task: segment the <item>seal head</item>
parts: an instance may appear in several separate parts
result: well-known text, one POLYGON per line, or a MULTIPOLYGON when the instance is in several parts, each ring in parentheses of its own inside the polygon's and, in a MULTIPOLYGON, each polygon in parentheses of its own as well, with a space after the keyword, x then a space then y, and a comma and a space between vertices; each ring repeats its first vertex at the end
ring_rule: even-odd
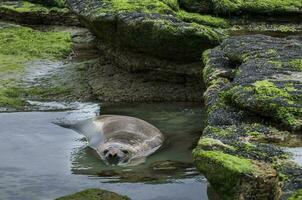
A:
POLYGON ((132 157, 133 158, 137 153, 137 152, 131 145, 123 143, 117 142, 107 142, 102 145, 98 146, 97 151, 97 152, 99 155, 107 164, 112 165, 123 165, 129 163, 132 157))

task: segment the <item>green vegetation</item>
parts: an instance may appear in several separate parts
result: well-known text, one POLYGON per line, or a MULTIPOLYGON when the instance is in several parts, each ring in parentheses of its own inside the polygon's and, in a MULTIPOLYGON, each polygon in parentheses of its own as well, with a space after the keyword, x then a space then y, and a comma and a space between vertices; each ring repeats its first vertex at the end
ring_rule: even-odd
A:
POLYGON ((42 32, 34 30, 30 28, 20 27, 13 27, 11 28, 4 28, 0 29, 0 54, 7 55, 21 56, 27 59, 32 59, 36 58, 43 59, 54 59, 63 58, 70 53, 71 47, 71 38, 69 33, 65 32, 42 32))
POLYGON ((296 70, 301 71, 302 71, 302 59, 293 59, 295 60, 291 60, 289 63, 289 67, 296 70))
POLYGON ((281 69, 286 66, 288 66, 288 68, 293 69, 298 71, 302 71, 302 59, 294 59, 287 62, 283 62, 276 60, 268 61, 268 63, 275 65, 277 69, 281 69))
POLYGON ((245 174, 249 174, 253 173, 254 167, 250 160, 231 155, 218 151, 212 151, 194 150, 193 153, 195 163, 197 167, 201 172, 205 174, 207 178, 213 187, 218 190, 219 193, 224 195, 225 199, 231 199, 232 195, 236 192, 236 187, 241 181, 242 176, 245 174))
POLYGON ((235 150, 235 148, 229 145, 227 145, 221 142, 220 140, 211 138, 201 138, 198 143, 198 147, 199 147, 205 150, 205 149, 212 150, 222 150, 226 149, 231 150, 235 150))
POLYGON ((111 6, 107 6, 99 8, 98 12, 111 12, 115 13, 126 12, 140 12, 152 14, 164 14, 162 15, 171 14, 186 22, 193 23, 211 26, 224 28, 229 26, 227 20, 218 17, 214 17, 209 15, 202 15, 198 13, 189 13, 183 10, 179 10, 178 2, 175 0, 143 0, 139 1, 125 0, 104 0, 103 2, 111 6))
POLYGON ((228 22, 226 19, 215 17, 208 15, 203 15, 196 13, 190 13, 182 10, 178 12, 177 11, 177 16, 182 20, 186 22, 194 22, 198 24, 202 24, 211 26, 225 28, 229 26, 228 22))
POLYGON ((64 58, 71 52, 71 38, 69 33, 63 32, 42 32, 34 30, 30 28, 20 27, 9 27, 5 28, 0 28, 0 76, 2 79, 0 89, 0 106, 6 107, 19 108, 26 104, 22 98, 32 95, 37 95, 43 98, 46 94, 63 93, 62 89, 56 88, 47 88, 43 89, 31 88, 22 88, 18 86, 17 82, 22 73, 27 62, 44 59, 51 60, 64 58))
POLYGON ((64 9, 56 7, 53 7, 49 8, 44 6, 40 4, 37 4, 26 1, 23 1, 17 4, 6 4, 5 2, 2 4, 0 4, 0 9, 2 8, 10 10, 17 12, 23 13, 24 12, 40 12, 46 14, 47 14, 50 12, 56 11, 59 12, 68 12, 68 9, 64 9))
POLYGON ((88 189, 74 194, 59 198, 55 199, 58 200, 130 200, 129 198, 125 196, 121 196, 115 193, 99 189, 88 189))
POLYGON ((279 89, 275 84, 267 80, 261 80, 263 81, 259 81, 255 82, 255 88, 256 94, 258 94, 273 97, 279 96, 280 97, 290 98, 291 96, 287 91, 283 89, 279 89))
POLYGON ((71 49, 71 38, 69 33, 63 32, 44 32, 36 31, 30 28, 20 27, 9 27, 0 29, 0 68, 1 72, 8 70, 17 70, 24 62, 29 61, 40 59, 49 59, 47 60, 60 59, 66 57, 70 53, 71 49))
POLYGON ((299 125, 301 124, 301 120, 298 119, 297 116, 302 116, 302 109, 300 109, 290 105, 295 105, 294 96, 294 95, 289 94, 289 92, 297 90, 295 88, 291 86, 287 86, 283 88, 279 88, 273 83, 269 81, 265 80, 261 81, 257 81, 255 84, 255 91, 258 96, 259 104, 260 102, 262 103, 270 109, 275 111, 277 114, 277 118, 287 124, 294 126, 299 125), (279 99, 277 98, 281 99, 280 98, 288 104, 287 106, 283 106, 282 104, 278 104, 274 103, 274 99, 279 99))
POLYGON ((248 12, 253 13, 276 13, 281 12, 279 13, 288 12, 297 12, 302 9, 302 2, 298 0, 244 0, 219 0, 221 1, 210 0, 209 3, 212 8, 213 6, 214 12, 223 14, 230 13, 248 12))
POLYGON ((301 200, 302 198, 302 189, 299 190, 298 189, 295 193, 294 191, 294 194, 289 197, 288 200, 301 200))

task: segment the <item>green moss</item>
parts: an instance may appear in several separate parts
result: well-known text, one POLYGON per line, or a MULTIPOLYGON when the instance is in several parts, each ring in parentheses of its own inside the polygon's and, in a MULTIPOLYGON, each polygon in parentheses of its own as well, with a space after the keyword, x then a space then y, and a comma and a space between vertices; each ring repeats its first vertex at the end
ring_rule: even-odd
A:
POLYGON ((263 135, 257 131, 253 131, 249 132, 250 131, 246 132, 246 134, 251 136, 255 138, 260 137, 263 135))
POLYGON ((11 80, 11 78, 18 79, 22 74, 27 62, 43 59, 53 60, 56 59, 61 59, 67 56, 71 50, 71 38, 69 33, 63 32, 44 32, 36 31, 32 29, 23 27, 11 27, 7 28, 0 28, 0 74, 2 78, 0 88, 0 107, 10 107, 19 109, 26 104, 24 100, 26 96, 36 96, 40 98, 46 98, 53 95, 66 94, 67 92, 60 88, 22 88, 17 84, 19 80, 11 80))
POLYGON ((283 65, 284 64, 280 61, 276 60, 271 60, 273 61, 268 61, 269 64, 273 64, 277 69, 281 69, 283 65))
POLYGON ((251 174, 253 171, 253 165, 250 160, 231 155, 218 151, 212 151, 194 150, 193 154, 195 163, 197 168, 204 174, 211 184, 219 193, 224 195, 226 199, 231 199, 232 195, 235 191, 237 184, 240 184, 240 180, 243 174, 251 174))
POLYGON ((70 94, 70 90, 66 88, 62 87, 55 87, 43 88, 31 87, 33 88, 28 88, 24 89, 23 93, 27 96, 34 97, 41 99, 48 99, 54 96, 59 96, 63 95, 66 96, 70 94))
POLYGON ((11 88, 0 88, 0 106, 3 107, 7 107, 16 108, 16 109, 20 108, 25 105, 25 103, 20 96, 20 89, 18 88, 14 88, 15 87, 11 88))
POLYGON ((281 12, 279 13, 288 12, 298 12, 302 7, 302 3, 301 1, 293 0, 219 0, 221 1, 210 0, 211 3, 210 3, 213 7, 215 12, 220 13, 237 13, 241 11, 244 11, 254 13, 276 13, 281 12))
POLYGON ((185 11, 181 10, 182 11, 177 12, 177 16, 182 20, 186 22, 195 22, 195 23, 207 25, 215 27, 229 27, 228 21, 222 18, 215 17, 208 15, 202 15, 198 13, 189 13, 185 11))
MULTIPOLYGON (((50 12, 56 11, 57 12, 68 12, 68 9, 64 9, 53 7, 51 8, 45 7, 42 5, 29 2, 25 1, 23 1, 16 4, 4 4, 0 5, 0 9, 2 8, 17 12, 23 13, 30 12, 40 12, 46 14, 47 14, 50 12)), ((62 7, 61 3, 63 2, 59 3, 62 7)))
POLYGON ((226 149, 231 150, 235 150, 235 148, 229 145, 227 145, 223 143, 220 140, 211 138, 204 137, 206 138, 201 138, 198 143, 198 147, 199 147, 205 150, 205 149, 212 150, 222 150, 226 149))
POLYGON ((302 71, 302 59, 293 59, 288 62, 284 62, 284 63, 278 60, 276 60, 268 61, 268 63, 275 65, 277 69, 280 69, 284 67, 284 66, 288 66, 291 70, 292 69, 299 71, 302 71))
POLYGON ((287 199, 290 200, 302 200, 302 189, 296 191, 287 199))
POLYGON ((25 57, 21 56, 8 55, 0 54, 0 73, 7 72, 19 71, 23 69, 22 67, 23 65, 27 60, 25 57))
POLYGON ((116 13, 123 12, 132 12, 137 11, 135 12, 154 13, 165 14, 169 13, 173 13, 173 11, 170 6, 165 3, 166 2, 157 0, 158 1, 150 0, 133 1, 129 0, 104 0, 103 3, 106 3, 107 6, 102 7, 97 10, 100 12, 112 12, 116 13))
POLYGON ((261 80, 263 81, 259 81, 255 82, 255 90, 257 94, 268 96, 272 96, 273 97, 278 96, 288 98, 290 98, 291 95, 286 91, 275 86, 275 84, 267 80, 261 80))
POLYGON ((265 116, 269 116, 278 121, 281 121, 285 125, 291 129, 295 129, 300 127, 302 123, 301 116, 302 118, 302 109, 298 106, 301 102, 301 95, 300 95, 294 91, 298 90, 292 85, 281 84, 280 86, 276 86, 274 83, 267 80, 256 81, 253 85, 243 86, 237 85, 223 92, 225 100, 230 103, 234 104, 241 108, 250 110, 254 112, 263 114, 265 116))
POLYGON ((293 59, 295 60, 291 60, 289 63, 289 67, 296 70, 301 71, 302 71, 302 59, 293 59))
POLYGON ((228 136, 232 136, 234 133, 232 129, 230 128, 232 127, 226 128, 220 128, 212 126, 207 126, 205 130, 206 131, 212 134, 213 135, 221 137, 221 136, 225 137, 228 136))
POLYGON ((87 190, 63 197, 55 199, 58 200, 95 200, 130 200, 129 198, 125 196, 121 196, 115 193, 99 189, 87 189, 87 190))
POLYGON ((0 29, 0 54, 6 55, 21 56, 28 60, 35 59, 57 59, 66 57, 70 53, 71 49, 71 38, 69 33, 65 32, 44 32, 36 31, 30 28, 20 27, 13 27, 11 28, 4 28, 0 29))

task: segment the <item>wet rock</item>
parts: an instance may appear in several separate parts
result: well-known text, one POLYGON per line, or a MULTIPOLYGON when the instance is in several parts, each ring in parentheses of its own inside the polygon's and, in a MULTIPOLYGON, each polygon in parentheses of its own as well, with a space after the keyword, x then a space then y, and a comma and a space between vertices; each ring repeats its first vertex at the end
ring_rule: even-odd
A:
POLYGON ((219 194, 227 199, 280 199, 285 199, 294 191, 302 187, 302 168, 292 161, 292 156, 283 149, 279 147, 284 141, 293 142, 296 134, 301 133, 302 112, 301 95, 302 83, 300 75, 301 71, 302 46, 301 41, 296 39, 276 38, 260 35, 253 36, 237 36, 226 40, 219 46, 204 53, 203 58, 205 65, 203 72, 203 77, 207 88, 204 94, 208 113, 208 126, 204 129, 203 134, 193 154, 198 169, 204 173, 213 187, 219 194), (230 178, 226 178, 226 174, 231 174, 230 178))
POLYGON ((67 8, 51 7, 46 7, 40 4, 34 3, 27 1, 4 1, 0 3, 0 19, 12 21, 23 24, 38 25, 80 25, 79 21, 75 15, 71 14, 67 8))
POLYGON ((128 197, 119 195, 113 192, 105 191, 107 190, 95 189, 88 189, 74 194, 58 198, 55 200, 84 200, 82 199, 89 200, 130 200, 128 197))

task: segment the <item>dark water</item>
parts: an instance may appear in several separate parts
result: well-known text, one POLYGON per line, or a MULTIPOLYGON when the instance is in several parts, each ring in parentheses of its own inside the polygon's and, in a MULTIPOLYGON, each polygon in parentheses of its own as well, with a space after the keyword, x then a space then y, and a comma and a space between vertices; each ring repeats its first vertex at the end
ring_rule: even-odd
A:
POLYGON ((200 135, 202 128, 203 110, 196 104, 148 104, 102 105, 101 114, 119 114, 137 117, 145 120, 157 126, 168 138, 163 148, 148 158, 146 163, 135 167, 106 167, 93 151, 87 148, 85 138, 71 130, 60 127, 52 123, 55 119, 65 117, 68 112, 39 112, 17 113, 0 113, 0 199, 28 200, 51 199, 87 188, 100 188, 105 189, 129 196, 134 200, 196 200, 207 199, 207 182, 203 177, 197 174, 191 163, 192 159, 191 154, 192 147, 200 135))

